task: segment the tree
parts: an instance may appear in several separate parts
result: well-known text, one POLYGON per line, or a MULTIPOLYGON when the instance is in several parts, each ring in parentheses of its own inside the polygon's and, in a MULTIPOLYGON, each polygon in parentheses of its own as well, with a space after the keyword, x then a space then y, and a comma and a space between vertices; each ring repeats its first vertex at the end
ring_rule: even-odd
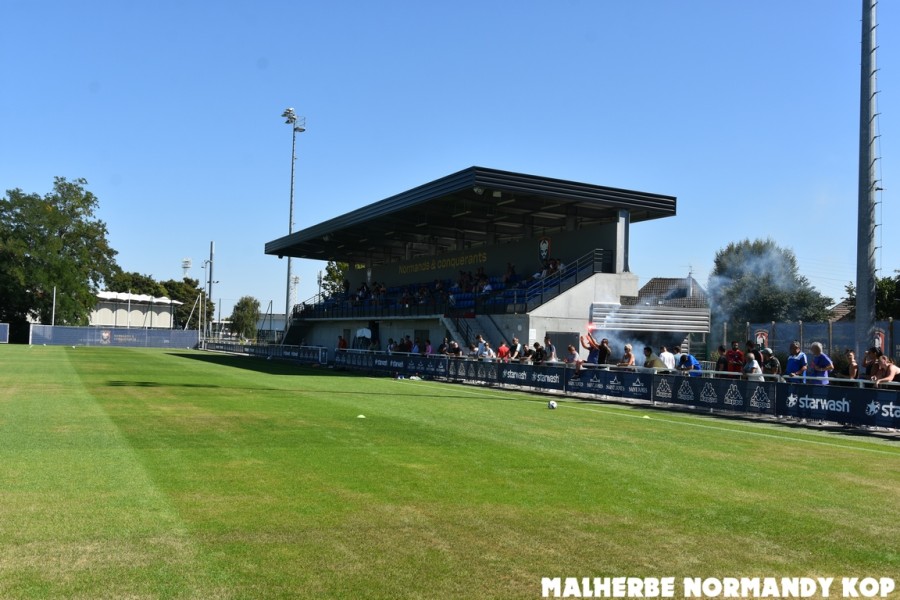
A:
POLYGON ((167 296, 166 288, 149 275, 144 275, 134 272, 130 272, 118 271, 109 278, 106 282, 106 290, 114 292, 123 293, 141 294, 156 297, 167 296))
POLYGON ((347 278, 349 273, 349 267, 348 263, 330 261, 327 263, 325 275, 322 280, 322 291, 326 297, 334 296, 343 293, 344 289, 344 282, 347 278))
POLYGON ((256 299, 250 296, 244 296, 234 305, 231 317, 231 329, 234 334, 246 339, 255 339, 257 336, 257 329, 260 317, 260 302, 256 299))
POLYGON ((42 197, 37 194, 26 194, 20 189, 8 190, 0 202, 0 314, 0 321, 11 322, 15 337, 19 338, 30 317, 49 324, 55 308, 55 324, 74 325, 87 325, 91 309, 96 305, 96 293, 102 283, 116 272, 115 251, 108 244, 106 223, 93 217, 99 201, 92 193, 85 190, 86 180, 80 178, 70 182, 61 177, 55 177, 53 192, 42 197))
MULTIPOLYGON (((891 317, 897 318, 900 314, 900 271, 895 271, 895 277, 876 277, 875 302, 875 318, 879 320, 885 320, 891 317)), ((855 320, 856 300, 856 287, 851 281, 845 287, 847 305, 849 309, 847 318, 855 320)))
POLYGON ((730 329, 741 332, 745 322, 794 321, 822 321, 827 320, 832 299, 821 295, 798 270, 796 258, 792 250, 780 248, 772 239, 757 240, 730 244, 716 254, 713 270, 709 280, 708 289, 714 324, 728 323, 730 329))
MULTIPOLYGON (((183 303, 175 308, 175 324, 176 328, 200 329, 200 319, 201 311, 195 308, 198 298, 203 292, 199 280, 186 277, 181 280, 168 280, 160 283, 166 297, 183 303)), ((203 316, 203 323, 210 323, 215 316, 215 305, 204 295, 205 314, 203 316)))

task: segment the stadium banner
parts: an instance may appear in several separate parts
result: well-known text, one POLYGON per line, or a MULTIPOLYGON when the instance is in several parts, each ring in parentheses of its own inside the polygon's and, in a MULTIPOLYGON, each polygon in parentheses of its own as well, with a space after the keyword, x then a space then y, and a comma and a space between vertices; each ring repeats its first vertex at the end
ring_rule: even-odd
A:
POLYGON ((790 382, 777 384, 778 388, 776 407, 777 414, 796 418, 829 421, 848 424, 896 428, 900 428, 900 396, 896 391, 884 389, 852 387, 833 385, 814 385, 790 382))
POLYGON ((85 327, 56 326, 32 324, 30 328, 29 343, 34 345, 105 346, 126 347, 197 348, 199 344, 199 332, 195 330, 129 328, 85 327))
POLYGON ((0 343, 9 343, 9 323, 0 323, 0 343))
POLYGON ((760 382, 733 379, 689 377, 672 374, 656 374, 653 379, 652 385, 654 401, 703 407, 724 410, 770 414, 774 414, 776 395, 776 384, 770 381, 760 382))
POLYGON ((343 350, 336 350, 334 354, 334 366, 358 370, 374 371, 396 376, 410 377, 414 376, 425 377, 448 377, 448 358, 443 356, 423 356, 408 354, 398 354, 376 353, 365 351, 343 350))
POLYGON ((450 378, 458 380, 471 381, 475 381, 487 383, 499 383, 498 379, 501 366, 507 366, 500 363, 488 361, 471 360, 454 358, 448 360, 449 364, 448 373, 450 378))
POLYGON ((651 400, 651 393, 652 371, 637 371, 614 370, 585 367, 579 377, 575 377, 573 369, 566 369, 566 388, 568 392, 591 394, 631 399, 646 400, 651 400))

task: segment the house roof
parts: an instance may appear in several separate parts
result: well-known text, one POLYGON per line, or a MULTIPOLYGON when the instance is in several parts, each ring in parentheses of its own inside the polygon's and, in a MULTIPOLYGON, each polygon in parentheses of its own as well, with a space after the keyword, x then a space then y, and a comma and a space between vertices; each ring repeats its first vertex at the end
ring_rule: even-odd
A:
POLYGON ((684 278, 654 278, 648 281, 639 291, 637 297, 626 297, 621 300, 624 305, 658 305, 691 308, 709 308, 708 294, 692 276, 684 278))
POLYGON ((504 171, 474 166, 269 242, 265 246, 265 254, 361 264, 376 265, 460 249, 518 241, 525 238, 616 221, 621 210, 628 211, 631 223, 671 216, 676 212, 676 197, 504 171))

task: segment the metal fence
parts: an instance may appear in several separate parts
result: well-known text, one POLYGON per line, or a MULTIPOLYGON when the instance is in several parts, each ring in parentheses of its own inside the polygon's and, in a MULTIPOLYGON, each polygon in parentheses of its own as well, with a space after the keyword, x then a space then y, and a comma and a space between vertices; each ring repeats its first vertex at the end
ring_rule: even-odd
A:
POLYGON ((29 344, 36 345, 104 346, 171 348, 197 348, 200 340, 200 332, 196 330, 118 328, 77 327, 41 325, 34 324, 30 326, 29 344))

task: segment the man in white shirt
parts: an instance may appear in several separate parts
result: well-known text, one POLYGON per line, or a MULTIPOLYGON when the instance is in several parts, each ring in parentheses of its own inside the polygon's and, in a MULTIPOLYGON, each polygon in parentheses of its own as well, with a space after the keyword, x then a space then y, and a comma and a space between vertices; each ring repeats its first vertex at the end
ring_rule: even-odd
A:
POLYGON ((675 361, 675 356, 670 352, 668 350, 666 346, 661 346, 660 351, 659 358, 661 359, 668 369, 674 370, 676 362, 675 361))

